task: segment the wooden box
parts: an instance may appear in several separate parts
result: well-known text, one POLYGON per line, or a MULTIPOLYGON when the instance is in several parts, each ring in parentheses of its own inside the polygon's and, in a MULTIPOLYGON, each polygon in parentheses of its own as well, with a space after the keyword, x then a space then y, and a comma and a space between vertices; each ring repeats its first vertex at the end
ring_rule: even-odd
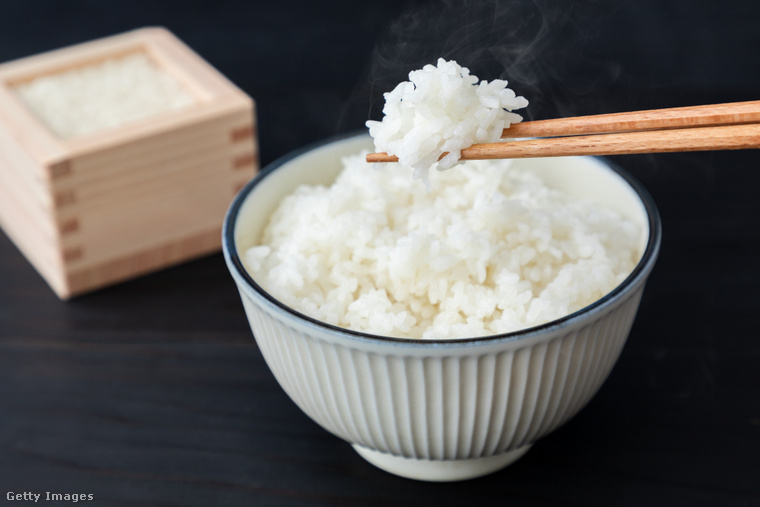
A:
POLYGON ((147 28, 49 52, 0 65, 0 225, 59 297, 63 299, 220 250, 222 217, 235 194, 258 170, 254 101, 164 28, 147 28), (175 78, 193 98, 191 105, 130 123, 62 140, 20 100, 17 87, 36 79, 138 52, 145 54, 152 63, 175 78))

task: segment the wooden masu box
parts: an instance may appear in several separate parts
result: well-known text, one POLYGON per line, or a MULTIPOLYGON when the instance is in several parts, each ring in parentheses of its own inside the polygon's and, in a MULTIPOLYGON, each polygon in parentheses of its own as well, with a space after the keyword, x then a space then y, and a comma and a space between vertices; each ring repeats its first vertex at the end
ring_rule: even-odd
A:
POLYGON ((226 209, 236 193, 258 170, 254 101, 164 28, 146 28, 17 60, 0 65, 0 226, 62 300, 220 250, 221 228, 226 209), (175 77, 196 99, 193 105, 120 126, 65 140, 58 139, 19 99, 12 87, 33 79, 137 52, 144 52, 151 61, 175 77))

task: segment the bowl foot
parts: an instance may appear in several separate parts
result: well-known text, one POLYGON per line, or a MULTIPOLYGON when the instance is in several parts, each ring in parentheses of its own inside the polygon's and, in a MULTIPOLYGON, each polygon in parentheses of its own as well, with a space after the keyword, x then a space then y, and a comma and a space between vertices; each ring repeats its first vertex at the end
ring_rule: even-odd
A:
POLYGON ((406 478, 425 481, 441 482, 467 480, 483 476, 499 470, 509 465, 524 455, 531 448, 530 444, 499 455, 481 458, 454 460, 430 460, 400 457, 367 448, 353 443, 353 446, 357 453, 370 463, 387 472, 406 478))

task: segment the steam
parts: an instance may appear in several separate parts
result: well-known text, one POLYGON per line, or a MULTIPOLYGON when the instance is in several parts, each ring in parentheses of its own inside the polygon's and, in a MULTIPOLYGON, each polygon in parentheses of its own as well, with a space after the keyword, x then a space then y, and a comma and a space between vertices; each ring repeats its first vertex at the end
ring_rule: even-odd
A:
POLYGON ((383 100, 381 95, 407 79, 409 72, 439 59, 455 60, 481 79, 504 79, 520 95, 527 97, 531 103, 528 109, 520 112, 528 119, 574 115, 587 108, 584 99, 596 89, 615 81, 620 76, 620 67, 613 62, 597 62, 586 54, 586 43, 593 35, 594 27, 606 17, 613 2, 553 2, 549 0, 440 0, 414 4, 391 24, 378 42, 367 75, 368 91, 371 98, 368 114, 369 119, 380 119, 383 100))

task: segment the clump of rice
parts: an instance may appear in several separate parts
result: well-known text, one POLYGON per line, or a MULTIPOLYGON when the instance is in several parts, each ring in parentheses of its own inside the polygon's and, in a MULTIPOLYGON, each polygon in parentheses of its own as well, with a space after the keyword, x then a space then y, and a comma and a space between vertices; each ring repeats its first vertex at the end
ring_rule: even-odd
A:
POLYGON ((112 128, 169 111, 183 108, 195 103, 195 99, 173 76, 156 66, 144 53, 136 52, 125 56, 106 60, 100 63, 83 66, 67 71, 39 77, 16 86, 14 90, 24 104, 59 138, 66 139, 108 128, 112 128))
POLYGON ((631 272, 638 259, 639 227, 614 211, 571 198, 547 187, 534 173, 514 167, 509 161, 473 161, 461 164, 456 170, 436 173, 432 189, 409 184, 408 170, 390 163, 383 171, 368 170, 363 154, 344 159, 345 167, 332 186, 302 186, 280 203, 257 244, 244 253, 244 263, 255 280, 281 302, 309 316, 337 326, 385 336, 431 339, 447 339, 493 335, 541 324, 581 309, 609 292, 631 272))
POLYGON ((507 87, 507 80, 481 81, 454 61, 439 59, 436 66, 428 65, 409 74, 409 81, 400 83, 393 91, 384 94, 385 102, 382 121, 368 121, 366 125, 375 142, 375 150, 397 156, 401 165, 413 168, 415 179, 422 179, 429 188, 428 170, 435 164, 439 170, 450 168, 459 160, 461 150, 477 143, 498 142, 504 129, 522 120, 521 116, 510 111, 526 107, 529 102, 507 87))

